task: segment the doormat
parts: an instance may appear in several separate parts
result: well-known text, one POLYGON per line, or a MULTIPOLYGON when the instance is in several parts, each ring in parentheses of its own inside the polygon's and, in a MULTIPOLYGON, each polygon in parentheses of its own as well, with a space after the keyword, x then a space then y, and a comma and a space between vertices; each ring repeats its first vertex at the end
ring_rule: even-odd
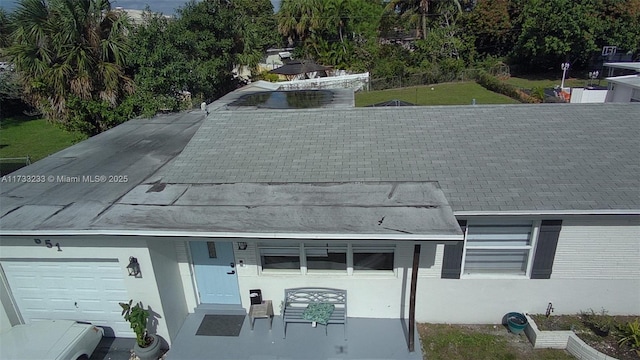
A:
POLYGON ((195 335, 212 336, 239 336, 246 315, 205 315, 195 335))

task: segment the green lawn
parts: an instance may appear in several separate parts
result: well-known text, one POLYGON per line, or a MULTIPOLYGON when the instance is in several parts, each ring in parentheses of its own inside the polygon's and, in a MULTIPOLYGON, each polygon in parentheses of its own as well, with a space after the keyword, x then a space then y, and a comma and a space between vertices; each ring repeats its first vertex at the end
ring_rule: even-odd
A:
POLYGON ((459 83, 446 83, 422 86, 364 92, 358 92, 355 96, 355 102, 357 107, 365 106, 377 103, 396 99, 412 103, 418 105, 467 105, 471 104, 473 99, 476 99, 476 104, 513 104, 519 102, 506 96, 489 91, 474 82, 461 82, 459 83))
POLYGON ((517 335, 509 333, 505 327, 497 325, 454 325, 418 323, 423 351, 423 359, 428 360, 465 360, 469 359, 480 360, 569 360, 574 358, 564 350, 544 349, 534 349, 523 334, 517 335))
MULTIPOLYGON (((76 141, 83 138, 81 134, 68 132, 61 129, 39 118, 17 117, 13 117, 0 120, 0 158, 30 157, 32 162, 39 160, 47 156, 70 146, 76 141)), ((22 161, 2 161, 0 164, 0 172, 4 174, 15 169, 24 164, 22 161)))
MULTIPOLYGON (((561 85, 561 78, 555 79, 529 79, 518 77, 511 77, 504 82, 513 85, 519 88, 530 89, 537 87, 549 88, 553 88, 557 85, 561 85)), ((589 84, 589 79, 567 78, 565 81, 565 87, 584 87, 589 84)), ((593 84, 598 84, 597 79, 593 84)), ((605 81, 601 83, 605 83, 605 81)))

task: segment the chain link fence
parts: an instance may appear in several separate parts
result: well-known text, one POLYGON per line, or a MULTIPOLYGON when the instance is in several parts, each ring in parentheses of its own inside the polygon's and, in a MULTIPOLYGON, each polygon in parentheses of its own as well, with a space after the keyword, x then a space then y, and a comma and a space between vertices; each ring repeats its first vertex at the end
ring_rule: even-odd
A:
POLYGON ((468 81, 473 79, 476 69, 468 69, 458 73, 444 74, 440 72, 428 72, 405 74, 399 76, 376 78, 371 78, 370 83, 369 90, 380 90, 398 88, 427 85, 446 82, 468 81))
MULTIPOLYGON (((405 74, 391 77, 371 78, 369 87, 369 91, 427 85, 448 82, 458 82, 471 81, 475 80, 478 73, 485 69, 474 68, 466 69, 456 73, 446 73, 438 70, 416 73, 405 74)), ((509 78, 509 66, 502 64, 498 64, 487 71, 492 75, 501 78, 509 78)))

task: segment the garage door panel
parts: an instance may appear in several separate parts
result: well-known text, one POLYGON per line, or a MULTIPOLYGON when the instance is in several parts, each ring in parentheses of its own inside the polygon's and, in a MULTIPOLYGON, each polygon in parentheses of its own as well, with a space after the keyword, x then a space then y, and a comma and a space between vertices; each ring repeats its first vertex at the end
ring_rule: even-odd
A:
POLYGON ((111 261, 100 260, 96 261, 76 261, 72 260, 40 261, 36 259, 24 260, 12 260, 0 262, 4 271, 12 293, 21 314, 26 323, 48 319, 85 321, 114 329, 112 335, 128 337, 134 336, 128 323, 123 320, 119 303, 128 300, 128 293, 125 286, 121 267, 117 260, 111 261))

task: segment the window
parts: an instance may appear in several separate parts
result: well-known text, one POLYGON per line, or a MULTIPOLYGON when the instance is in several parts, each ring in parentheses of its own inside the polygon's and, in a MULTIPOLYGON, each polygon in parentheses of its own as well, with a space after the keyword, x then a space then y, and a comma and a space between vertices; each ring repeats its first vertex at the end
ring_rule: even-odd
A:
POLYGON ((391 245, 371 247, 358 245, 350 245, 344 242, 326 243, 320 244, 312 242, 298 245, 285 245, 266 243, 259 244, 259 251, 262 269, 263 271, 292 270, 297 270, 304 274, 309 273, 330 273, 350 275, 354 272, 381 271, 394 271, 394 264, 395 247, 391 245))
POLYGON ((466 275, 488 274, 505 275, 528 275, 534 248, 534 242, 540 223, 524 222, 515 222, 498 224, 494 223, 475 223, 470 221, 466 227, 462 271, 466 275))
POLYGON ((337 246, 322 246, 306 245, 305 243, 304 251, 306 258, 306 266, 309 271, 318 270, 339 270, 346 271, 347 267, 347 245, 337 246))
POLYGON ((260 247, 260 257, 263 270, 268 269, 300 269, 300 254, 299 247, 295 246, 296 247, 260 247))
POLYGON ((492 219, 475 219, 471 220, 459 219, 459 223, 464 235, 464 240, 449 244, 445 244, 442 261, 441 279, 459 279, 463 276, 469 277, 515 276, 519 278, 544 279, 551 279, 556 250, 562 228, 562 220, 556 219, 537 221, 516 221, 492 219))
POLYGON ((362 270, 394 270, 394 251, 393 247, 380 247, 376 248, 368 247, 357 247, 353 246, 353 267, 355 271, 362 270))

